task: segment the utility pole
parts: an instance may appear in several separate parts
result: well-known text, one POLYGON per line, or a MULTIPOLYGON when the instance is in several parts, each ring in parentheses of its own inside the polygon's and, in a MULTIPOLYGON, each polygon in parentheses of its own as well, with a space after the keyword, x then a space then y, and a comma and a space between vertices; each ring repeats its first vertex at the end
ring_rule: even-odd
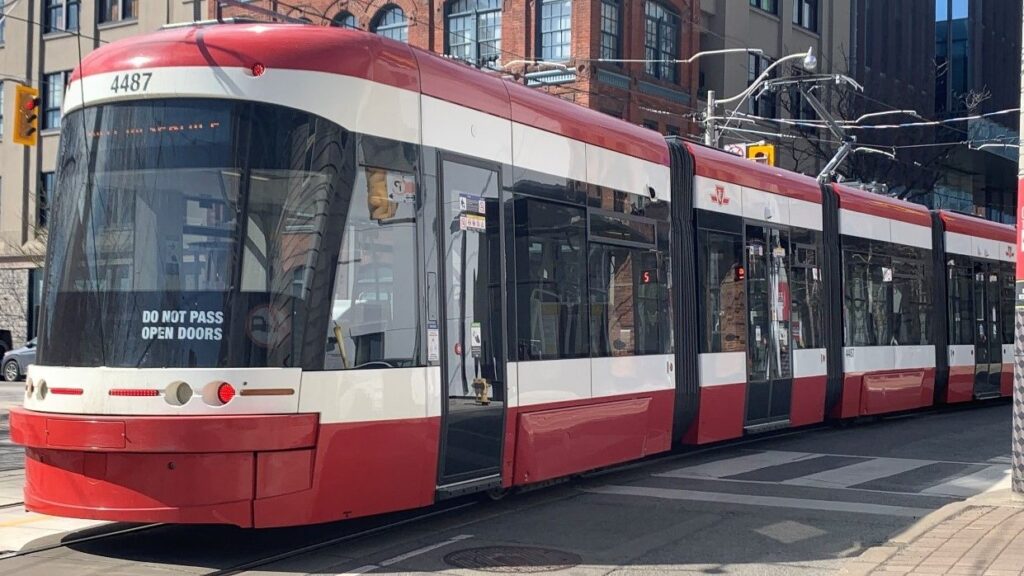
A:
MULTIPOLYGON (((1019 148, 1018 172, 1016 248, 1015 325, 1013 410, 1012 421, 1012 489, 1017 496, 1024 496, 1024 146, 1019 148)), ((1019 135, 1024 137, 1024 41, 1022 41, 1021 68, 1021 108, 1019 130, 1019 135)), ((1022 34, 1024 34, 1024 21, 1022 21, 1022 34)), ((1024 0, 1020 3, 1024 6, 1024 0)))
POLYGON ((715 118, 716 96, 714 89, 707 92, 707 104, 705 124, 704 144, 710 147, 717 147, 718 143, 717 140, 715 118))

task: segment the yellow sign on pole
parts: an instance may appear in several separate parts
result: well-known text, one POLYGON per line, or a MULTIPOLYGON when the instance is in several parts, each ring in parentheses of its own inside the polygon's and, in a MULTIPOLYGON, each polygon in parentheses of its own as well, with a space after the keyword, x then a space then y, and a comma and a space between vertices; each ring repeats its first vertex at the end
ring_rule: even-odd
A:
POLYGON ((775 166, 775 146, 770 144, 768 145, 752 145, 747 147, 747 158, 755 161, 760 164, 771 166, 775 166))

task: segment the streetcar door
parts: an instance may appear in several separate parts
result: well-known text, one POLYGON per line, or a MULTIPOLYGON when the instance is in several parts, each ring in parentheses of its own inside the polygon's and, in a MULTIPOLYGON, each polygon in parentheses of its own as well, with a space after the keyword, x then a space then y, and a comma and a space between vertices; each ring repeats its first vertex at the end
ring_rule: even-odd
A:
POLYGON ((746 263, 748 310, 747 380, 748 384, 746 418, 745 424, 748 429, 765 427, 788 421, 790 413, 792 380, 790 323, 791 301, 788 275, 790 258, 789 234, 785 231, 761 225, 747 225, 746 230, 746 263))
POLYGON ((442 277, 442 315, 440 340, 442 371, 442 435, 438 477, 439 497, 500 485, 500 464, 506 396, 502 277, 502 242, 499 200, 500 184, 498 169, 491 165, 443 157, 441 163, 440 249, 442 277))
POLYGON ((999 395, 1002 352, 1001 316, 999 303, 1000 291, 998 265, 981 261, 975 261, 974 270, 975 348, 976 372, 974 392, 976 398, 985 398, 999 395))

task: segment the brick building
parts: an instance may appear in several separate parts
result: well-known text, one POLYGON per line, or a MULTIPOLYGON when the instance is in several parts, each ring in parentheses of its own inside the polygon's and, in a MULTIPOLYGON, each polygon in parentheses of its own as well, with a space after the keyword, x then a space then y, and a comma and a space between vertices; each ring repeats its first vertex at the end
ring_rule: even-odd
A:
MULTIPOLYGON (((465 60, 477 66, 514 74, 519 81, 546 89, 576 103, 668 134, 695 133, 700 129, 688 117, 698 107, 693 95, 698 79, 697 65, 639 62, 601 62, 597 60, 662 60, 686 58, 698 50, 699 34, 693 23, 700 21, 698 0, 293 0, 287 3, 274 0, 258 0, 251 5, 317 24, 352 27, 381 34, 416 46, 465 60)), ((223 17, 247 15, 245 8, 223 7, 223 17)), ((217 3, 211 3, 211 16, 216 16, 217 3)), ((267 15, 250 13, 253 18, 266 19, 267 15)))

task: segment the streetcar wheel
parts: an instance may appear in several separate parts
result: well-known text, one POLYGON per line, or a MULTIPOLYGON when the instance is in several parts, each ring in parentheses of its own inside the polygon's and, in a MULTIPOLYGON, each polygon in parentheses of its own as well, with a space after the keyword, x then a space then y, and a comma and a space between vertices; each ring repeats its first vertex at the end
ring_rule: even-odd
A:
POLYGON ((495 488, 487 491, 486 493, 489 499, 493 501, 499 501, 506 497, 510 492, 510 488, 495 488))
POLYGON ((10 360, 4 364, 3 371, 4 379, 10 382, 17 381, 20 377, 20 370, 18 364, 15 360, 10 360))

